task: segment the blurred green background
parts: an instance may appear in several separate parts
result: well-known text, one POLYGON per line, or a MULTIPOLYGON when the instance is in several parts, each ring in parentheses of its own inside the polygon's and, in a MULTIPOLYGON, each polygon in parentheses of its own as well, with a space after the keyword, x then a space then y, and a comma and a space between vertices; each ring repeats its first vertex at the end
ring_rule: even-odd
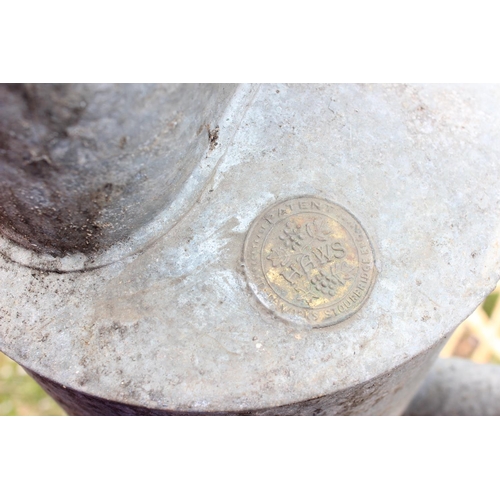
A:
POLYGON ((64 411, 44 392, 38 384, 27 375, 23 368, 0 352, 0 416, 18 416, 47 415, 58 416, 65 415, 64 411))

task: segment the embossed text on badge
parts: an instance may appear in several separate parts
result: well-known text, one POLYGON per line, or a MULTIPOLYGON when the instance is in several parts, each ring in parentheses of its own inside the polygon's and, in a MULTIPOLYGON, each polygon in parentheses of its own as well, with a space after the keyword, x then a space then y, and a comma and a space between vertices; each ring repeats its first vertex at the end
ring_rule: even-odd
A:
POLYGON ((245 268, 250 286, 260 301, 277 315, 292 322, 307 323, 314 327, 330 326, 346 319, 358 311, 368 296, 375 281, 376 273, 373 250, 367 235, 360 223, 352 214, 333 202, 314 197, 301 197, 281 202, 269 208, 252 223, 245 242, 244 253, 245 268))

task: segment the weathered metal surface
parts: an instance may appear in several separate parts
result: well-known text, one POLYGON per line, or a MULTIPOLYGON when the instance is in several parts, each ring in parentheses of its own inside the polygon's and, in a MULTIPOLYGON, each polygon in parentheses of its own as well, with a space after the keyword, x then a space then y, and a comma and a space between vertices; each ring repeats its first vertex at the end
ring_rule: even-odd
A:
MULTIPOLYGON (((215 99, 221 115, 209 111, 211 136, 205 128, 202 154, 191 156, 195 166, 169 205, 163 205, 165 186, 161 184, 162 160, 169 170, 169 154, 158 157, 158 179, 151 184, 154 201, 133 205, 130 231, 111 233, 94 250, 60 255, 33 251, 2 236, 1 240, 0 349, 32 371, 74 391, 105 400, 156 411, 192 413, 239 413, 285 407, 300 414, 303 402, 316 400, 325 413, 402 413, 449 333, 476 307, 498 281, 500 265, 500 177, 500 92, 497 86, 417 85, 240 85, 231 99, 215 99), (334 325, 318 325, 278 316, 274 304, 264 306, 256 294, 263 294, 245 273, 243 247, 252 223, 276 203, 303 197, 330 200, 355 216, 371 242, 377 277, 369 297, 354 315, 334 325), (127 236, 113 244, 112 234, 127 236)), ((165 129, 165 140, 180 147, 165 129)), ((67 179, 72 178, 71 163, 64 172, 67 179)), ((127 214, 119 221, 127 225, 127 214)))
POLYGON ((424 352, 388 373, 382 374, 374 378, 351 387, 344 391, 285 405, 257 408, 249 407, 237 410, 212 409, 206 412, 202 409, 182 410, 163 409, 127 404, 112 398, 106 399, 90 395, 55 382, 28 370, 29 374, 58 402, 69 415, 81 415, 85 416, 96 415, 139 416, 143 415, 176 416, 234 415, 239 416, 288 416, 371 415, 399 415, 408 404, 408 395, 416 391, 420 383, 422 371, 427 372, 435 360, 434 349, 424 352))

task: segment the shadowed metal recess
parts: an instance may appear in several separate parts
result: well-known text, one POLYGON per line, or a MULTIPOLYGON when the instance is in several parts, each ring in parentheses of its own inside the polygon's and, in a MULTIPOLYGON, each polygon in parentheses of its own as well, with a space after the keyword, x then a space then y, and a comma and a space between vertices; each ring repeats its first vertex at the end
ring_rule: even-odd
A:
POLYGON ((62 256, 77 252, 89 255, 126 238, 168 206, 200 160, 210 142, 216 141, 216 119, 234 90, 232 85, 152 85, 32 84, 0 85, 0 230, 6 237, 31 250, 62 256))

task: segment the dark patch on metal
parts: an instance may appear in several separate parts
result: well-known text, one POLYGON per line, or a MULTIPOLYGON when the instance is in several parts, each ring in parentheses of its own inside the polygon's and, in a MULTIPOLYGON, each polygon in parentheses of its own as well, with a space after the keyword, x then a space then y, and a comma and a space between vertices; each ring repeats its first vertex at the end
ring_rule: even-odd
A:
POLYGON ((0 121, 0 232, 17 243, 38 252, 47 252, 57 256, 75 252, 87 254, 99 250, 101 229, 97 221, 103 208, 107 205, 114 187, 109 183, 95 187, 90 191, 82 190, 83 180, 78 176, 85 175, 85 170, 69 166, 75 158, 68 158, 68 165, 53 158, 52 152, 55 146, 71 148, 72 143, 81 141, 71 138, 68 128, 77 124, 85 110, 84 102, 79 94, 70 92, 70 87, 63 85, 48 85, 17 84, 0 86, 0 100, 4 103, 0 121))
POLYGON ((207 124, 207 129, 209 138, 210 148, 211 151, 215 149, 215 148, 218 144, 219 128, 219 126, 217 126, 212 130, 207 124))

